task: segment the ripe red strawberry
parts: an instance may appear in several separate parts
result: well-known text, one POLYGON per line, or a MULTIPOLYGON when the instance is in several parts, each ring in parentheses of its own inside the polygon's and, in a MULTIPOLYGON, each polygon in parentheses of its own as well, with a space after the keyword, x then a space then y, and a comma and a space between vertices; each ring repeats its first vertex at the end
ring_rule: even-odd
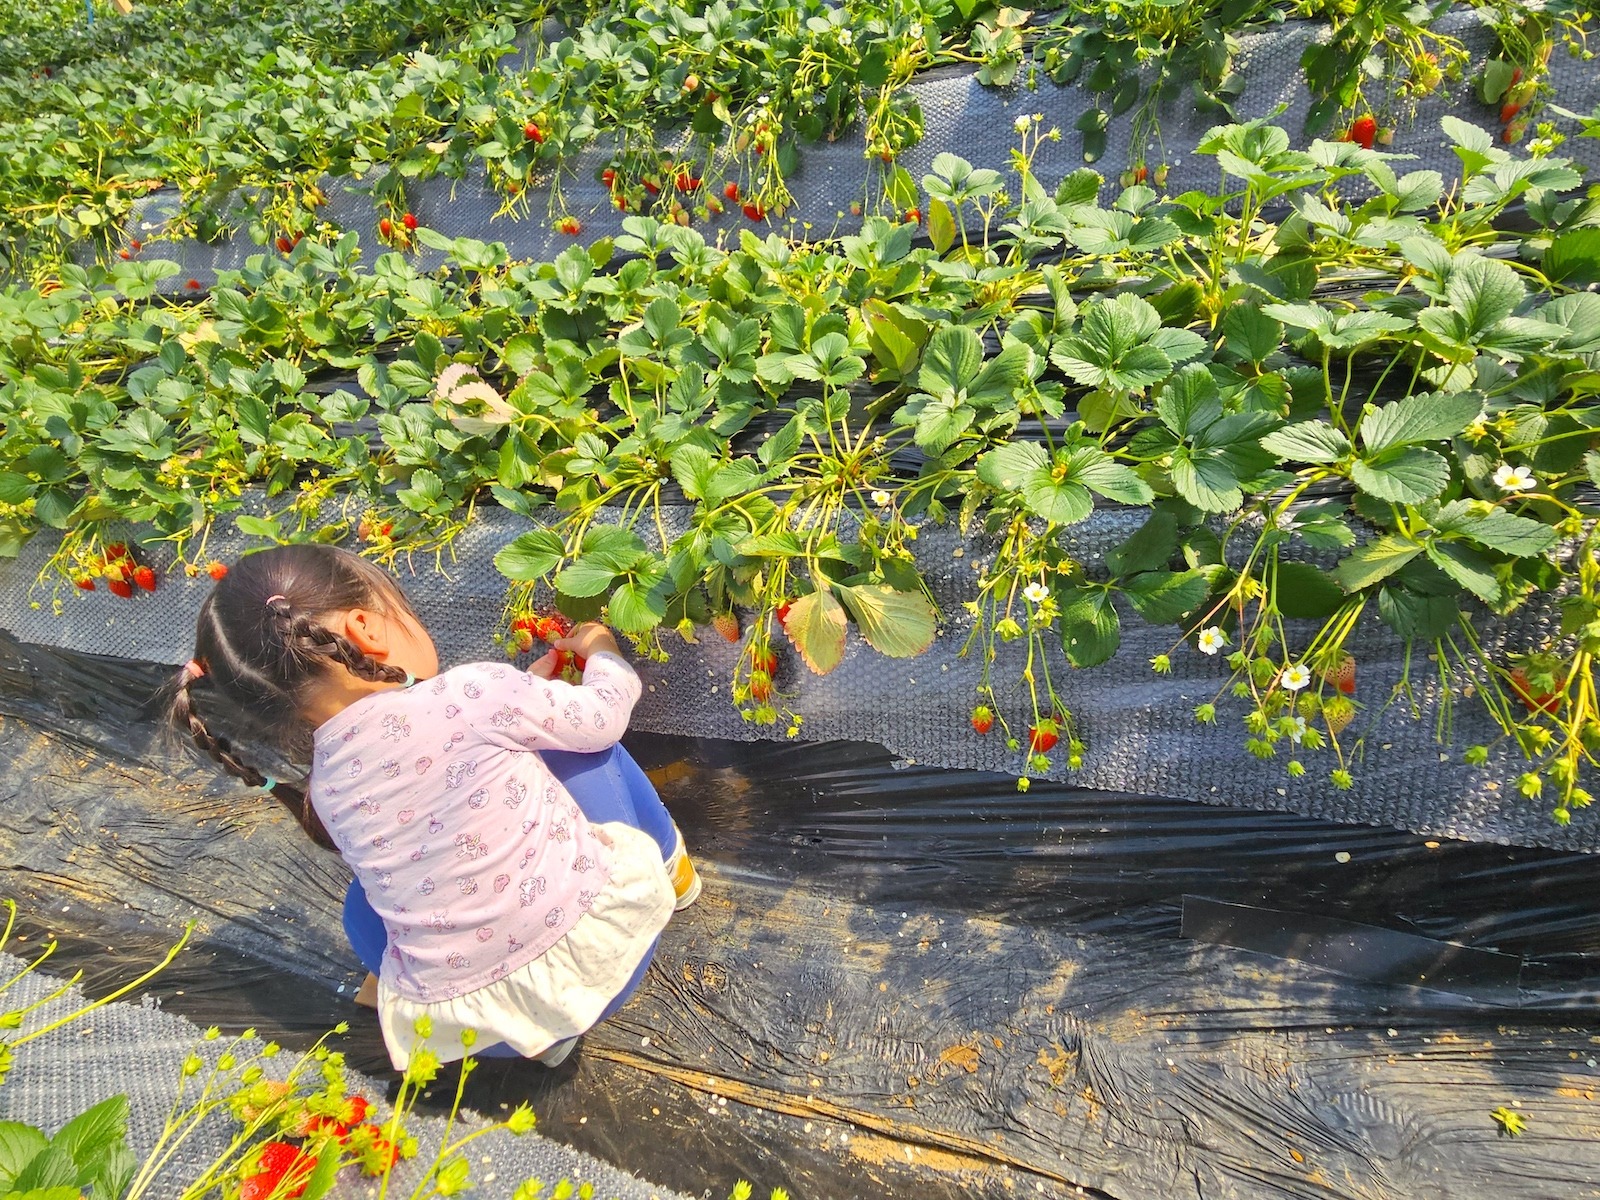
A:
POLYGON ((740 637, 740 625, 737 615, 731 611, 727 611, 713 615, 711 619, 711 625, 727 642, 737 642, 740 637))
POLYGON ((615 198, 614 202, 616 208, 620 211, 627 211, 629 206, 626 196, 618 194, 615 198))
POLYGON ((753 656, 752 663, 753 670, 764 672, 770 676, 775 675, 778 667, 778 658, 775 652, 769 650, 764 653, 758 653, 753 656))
POLYGON ((617 175, 615 170, 609 167, 601 172, 601 180, 608 189, 614 187, 617 175))
POLYGON ((130 242, 130 247, 133 251, 137 252, 142 249, 142 242, 138 239, 132 239, 130 242))
POLYGON ((753 222, 759 222, 765 219, 765 212, 761 205, 751 203, 747 203, 742 206, 742 210, 745 216, 753 222))
POLYGON ((971 716, 971 723, 974 730, 981 735, 989 733, 993 727, 994 715, 991 709, 985 705, 978 705, 973 710, 971 716))
POLYGON ((1350 128, 1348 136, 1348 140, 1355 142, 1365 149, 1371 149, 1377 132, 1377 124, 1375 118, 1371 114, 1366 114, 1355 119, 1350 128))
POLYGON ((763 702, 771 698, 772 690, 772 678, 770 674, 761 670, 754 670, 749 677, 750 696, 758 702, 763 702))
POLYGON ((120 542, 106 544, 104 551, 105 560, 109 563, 122 558, 126 556, 128 552, 125 544, 120 542))
POLYGON ((381 237, 387 239, 391 237, 392 233, 392 223, 389 218, 385 217, 380 219, 378 226, 381 237))
POLYGON ((1509 124, 1521 110, 1522 105, 1514 101, 1509 101, 1502 105, 1500 112, 1500 119, 1503 124, 1509 124))
POLYGON ((223 563, 213 559, 207 566, 208 575, 215 581, 220 581, 228 574, 228 567, 223 563))
POLYGON ((1145 164, 1141 163, 1133 169, 1133 176, 1135 184, 1141 184, 1145 182, 1148 176, 1148 170, 1145 164))
POLYGON ((192 278, 186 281, 186 288, 190 290, 200 290, 202 285, 197 279, 192 278))
POLYGON ((346 1125, 351 1128, 364 1122, 372 1107, 370 1103, 364 1096, 356 1095, 347 1097, 342 1116, 346 1125))
POLYGON ((130 252, 126 249, 122 249, 118 251, 118 255, 121 260, 129 260, 131 256, 130 252))
POLYGON ((156 575, 152 568, 147 565, 139 565, 133 572, 133 582, 143 590, 152 592, 156 590, 157 582, 156 575))
POLYGON ((700 178, 692 175, 686 171, 680 171, 675 178, 675 185, 679 191, 690 192, 698 190, 702 182, 700 178))
POLYGON ((280 235, 276 240, 276 248, 281 252, 287 254, 292 250, 293 244, 289 238, 280 235))
POLYGON ((906 210, 904 218, 906 222, 920 225, 922 218, 919 208, 914 207, 906 210))
POLYGON ((641 181, 644 188, 650 195, 657 195, 660 191, 660 185, 651 179, 646 178, 641 181))
POLYGON ((560 219, 556 225, 559 231, 570 236, 577 236, 581 231, 581 223, 575 216, 568 216, 560 219))
POLYGON ((512 620, 510 628, 514 631, 526 631, 533 634, 538 628, 538 619, 532 616, 521 616, 512 620))
POLYGON ((96 590, 96 585, 94 579, 86 576, 77 578, 73 580, 74 586, 83 591, 92 591, 96 590))
POLYGON ((402 217, 402 225, 409 231, 414 231, 418 226, 418 222, 414 214, 408 211, 402 217))
POLYGON ((526 140, 538 144, 544 142, 544 136, 538 125, 530 121, 525 124, 523 132, 526 140))
POLYGON ((298 1147, 283 1141, 269 1141, 261 1147, 258 1160, 261 1173, 283 1177, 292 1169, 302 1157, 302 1153, 298 1147))
POLYGON ((1521 80, 1523 76, 1523 69, 1519 66, 1515 66, 1513 70, 1509 87, 1515 87, 1521 80))
POLYGON ((1555 713, 1559 707, 1561 701, 1558 692, 1544 690, 1531 682, 1529 675, 1525 668, 1519 665, 1513 668, 1510 673, 1510 680, 1513 691, 1528 709, 1530 713, 1555 713))
POLYGON ((1029 729, 1029 744, 1032 752, 1041 754, 1049 752, 1059 741, 1059 725, 1053 718, 1044 718, 1029 729))
POLYGON ((777 619, 780 625, 786 627, 787 618, 791 607, 790 603, 786 601, 777 606, 775 613, 777 619))
POLYGON ((725 186, 723 190, 724 195, 728 200, 738 202, 740 193, 739 185, 735 182, 730 181, 725 186))
POLYGON ((1353 695, 1355 688, 1355 680, 1356 662, 1354 656, 1345 651, 1336 665, 1321 672, 1323 680, 1344 695, 1353 695))
POLYGON ((117 577, 106 580, 108 589, 120 598, 129 599, 133 593, 133 586, 128 580, 117 577))

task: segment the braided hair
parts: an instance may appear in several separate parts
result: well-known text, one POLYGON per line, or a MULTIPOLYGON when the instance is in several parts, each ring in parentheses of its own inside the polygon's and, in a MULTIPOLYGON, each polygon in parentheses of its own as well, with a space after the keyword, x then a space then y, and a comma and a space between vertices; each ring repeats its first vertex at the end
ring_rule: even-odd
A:
POLYGON ((288 810, 317 845, 337 849, 311 804, 305 787, 274 779, 246 760, 231 739, 216 731, 195 706, 196 694, 212 693, 262 725, 268 737, 293 760, 309 763, 313 728, 302 714, 308 690, 335 665, 371 682, 406 682, 407 672, 366 655, 355 643, 322 623, 324 615, 359 608, 416 616, 391 577, 358 555, 329 545, 289 545, 245 556, 228 571, 202 605, 197 622, 195 655, 170 684, 169 723, 230 774, 252 787, 266 790, 288 810))

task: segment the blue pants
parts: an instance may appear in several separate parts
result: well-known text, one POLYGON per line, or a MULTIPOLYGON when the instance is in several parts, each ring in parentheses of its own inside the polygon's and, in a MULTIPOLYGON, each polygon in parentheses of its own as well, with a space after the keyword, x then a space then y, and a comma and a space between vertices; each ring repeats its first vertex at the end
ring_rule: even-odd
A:
MULTIPOLYGON (((591 823, 622 822, 648 834, 660 846, 664 862, 675 849, 676 827, 650 781, 620 744, 599 753, 543 752, 544 762, 563 784, 591 823)), ((352 881, 344 903, 343 924, 353 950, 367 971, 377 974, 387 948, 387 932, 357 879, 352 881)), ((604 1020, 623 1006, 644 978, 655 949, 654 943, 622 990, 597 1019, 604 1020)), ((476 1057, 519 1057, 514 1050, 500 1042, 476 1051, 476 1057)))

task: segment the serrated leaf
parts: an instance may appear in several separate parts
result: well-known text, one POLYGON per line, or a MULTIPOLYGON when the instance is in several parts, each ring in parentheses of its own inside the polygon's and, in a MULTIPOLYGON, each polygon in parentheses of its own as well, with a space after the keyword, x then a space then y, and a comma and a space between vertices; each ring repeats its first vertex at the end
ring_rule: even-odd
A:
POLYGON ((1408 504, 1417 504, 1436 498, 1449 482, 1450 468, 1446 460, 1436 452, 1417 446, 1397 446, 1355 461, 1351 467, 1351 478, 1362 491, 1379 499, 1408 504))
POLYGON ((1260 445, 1284 461, 1292 463, 1332 463, 1340 460, 1350 453, 1352 448, 1347 436, 1326 421, 1312 420, 1291 424, 1262 437, 1260 445))
POLYGON ((1333 569, 1332 576, 1347 593, 1354 593, 1395 573, 1422 553, 1422 546, 1393 535, 1385 535, 1359 547, 1333 569))
POLYGON ((523 533, 496 553, 494 563, 501 574, 514 581, 531 582, 542 578, 557 567, 564 555, 564 546, 559 537, 549 530, 537 529, 523 533))
POLYGON ((1165 566, 1177 551, 1178 541, 1176 516, 1165 507, 1152 512, 1143 525, 1124 542, 1107 553, 1105 559, 1107 569, 1113 577, 1154 571, 1165 566))
POLYGON ((907 658, 922 654, 932 643, 937 629, 937 616, 932 606, 923 594, 897 590, 885 584, 861 584, 838 587, 840 598, 855 619, 864 639, 880 653, 893 658, 907 658))
POLYGON ((846 612, 842 604, 827 587, 792 601, 784 625, 785 632, 809 668, 818 675, 825 675, 837 667, 843 656, 846 643, 846 612))
POLYGON ((1151 571, 1134 576, 1124 585, 1128 599, 1141 617, 1151 624, 1171 624, 1201 605, 1210 593, 1209 584, 1204 574, 1196 569, 1181 572, 1151 571))
POLYGON ((1391 447, 1452 438, 1466 429, 1482 413, 1483 397, 1471 391, 1451 394, 1427 393, 1414 395, 1374 408, 1363 415, 1359 427, 1360 440, 1369 452, 1379 452, 1391 447))
POLYGON ((1502 596, 1502 588, 1493 570, 1493 563, 1479 552, 1459 543, 1435 541, 1428 542, 1427 550, 1428 558, 1458 584, 1488 604, 1497 604, 1502 596))
POLYGON ((981 481, 1001 491, 1018 492, 1034 472, 1048 469, 1050 460, 1047 451, 1037 444, 1025 442, 1011 442, 984 455, 977 461, 976 474, 981 481))
POLYGON ((48 1139, 42 1131, 30 1125, 8 1120, 0 1122, 0 1189, 9 1190, 10 1184, 29 1162, 48 1145, 48 1139))
POLYGON ((1088 668, 1108 661, 1120 646, 1120 620, 1108 591, 1096 588, 1075 590, 1063 606, 1059 618, 1060 641, 1067 659, 1075 667, 1088 668))
POLYGON ((659 625, 666 615, 665 570, 658 570, 625 582, 612 592, 607 605, 607 613, 612 624, 621 632, 638 635, 645 633, 659 625))
POLYGON ((560 571, 553 580, 554 587, 562 594, 576 598, 584 598, 598 596, 610 589, 620 571, 602 558, 590 555, 583 555, 560 571))

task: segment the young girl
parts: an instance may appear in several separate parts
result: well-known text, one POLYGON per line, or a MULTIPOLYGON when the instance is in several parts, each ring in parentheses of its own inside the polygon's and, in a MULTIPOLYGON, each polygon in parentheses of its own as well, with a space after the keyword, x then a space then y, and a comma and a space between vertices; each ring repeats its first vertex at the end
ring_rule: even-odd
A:
POLYGON ((554 679, 554 651, 524 673, 505 663, 470 663, 440 673, 435 647, 392 578, 355 554, 323 545, 296 545, 248 555, 232 567, 200 608, 195 653, 173 684, 171 721, 232 775, 282 801, 317 844, 338 851, 355 874, 344 916, 353 949, 378 979, 377 1009, 394 1068, 406 1067, 417 1018, 427 1015, 434 1031, 429 1046, 445 1061, 463 1056, 460 1033, 475 1030, 474 1054, 530 1056, 555 1066, 582 1032, 620 1007, 642 979, 662 928, 701 888, 679 833, 648 781, 618 745, 641 686, 604 626, 585 624, 554 645, 585 660, 581 686, 554 679), (204 717, 207 693, 216 693, 261 724, 311 775, 305 789, 266 776, 244 760, 204 717))

